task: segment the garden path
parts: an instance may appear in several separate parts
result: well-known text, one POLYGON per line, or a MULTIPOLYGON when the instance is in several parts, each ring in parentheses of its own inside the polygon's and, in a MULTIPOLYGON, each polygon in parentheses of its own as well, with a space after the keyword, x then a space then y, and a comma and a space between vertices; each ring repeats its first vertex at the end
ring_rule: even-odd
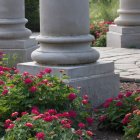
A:
MULTIPOLYGON (((101 58, 100 56, 100 60, 105 61, 114 61, 115 65, 115 73, 121 74, 120 75, 120 77, 121 81, 128 82, 139 82, 140 84, 140 49, 130 48, 118 48, 102 47, 94 47, 100 52, 101 58)), ((37 33, 33 33, 32 37, 30 38, 34 38, 39 34, 37 33)))
POLYGON ((97 48, 96 46, 96 49, 100 52, 101 58, 100 56, 100 60, 105 61, 114 61, 115 65, 115 72, 120 74, 121 81, 134 82, 140 82, 140 49, 130 48, 117 48, 103 47, 97 48))

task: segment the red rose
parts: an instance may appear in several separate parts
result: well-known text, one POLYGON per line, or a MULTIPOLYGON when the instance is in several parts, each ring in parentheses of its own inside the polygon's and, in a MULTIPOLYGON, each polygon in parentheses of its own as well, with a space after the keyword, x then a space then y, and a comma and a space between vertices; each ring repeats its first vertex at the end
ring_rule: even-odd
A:
POLYGON ((88 117, 86 120, 89 125, 92 125, 94 120, 92 119, 94 118, 88 117))
POLYGON ((50 116, 48 116, 43 119, 43 120, 47 122, 50 122, 54 119, 50 116))
POLYGON ((87 100, 88 99, 88 95, 84 95, 83 98, 87 100))
POLYGON ((103 105, 104 108, 108 108, 109 107, 111 103, 109 102, 105 102, 103 105))
POLYGON ((40 132, 36 134, 36 138, 39 140, 44 140, 45 136, 44 132, 40 132))
POLYGON ((121 99, 125 96, 121 93, 119 93, 118 98, 121 99))
POLYGON ((37 91, 37 88, 34 86, 33 86, 28 90, 33 93, 37 91))
POLYGON ((50 115, 54 115, 58 112, 54 109, 51 109, 47 111, 50 115))
POLYGON ((74 93, 70 93, 68 96, 68 99, 72 101, 78 96, 74 93))
POLYGON ((91 137, 93 136, 93 132, 89 131, 86 131, 87 135, 91 137))
POLYGON ((107 116, 105 115, 103 115, 99 117, 99 121, 102 122, 104 122, 107 118, 107 116))
POLYGON ((132 95, 134 93, 130 92, 126 92, 125 96, 128 97, 132 95))
POLYGON ((15 125, 14 124, 10 124, 7 129, 11 129, 14 128, 15 125))
POLYGON ((29 74, 28 72, 25 72, 21 75, 26 76, 30 75, 29 74))
POLYGON ((27 112, 22 112, 21 115, 23 116, 29 113, 27 112))
POLYGON ((113 98, 109 98, 105 101, 108 102, 112 102, 113 100, 113 98))
POLYGON ((15 112, 11 114, 11 117, 15 117, 18 116, 19 113, 17 112, 15 112))
POLYGON ((65 123, 67 124, 63 124, 63 127, 66 128, 71 128, 71 124, 69 123, 65 123))
POLYGON ((122 120, 122 124, 126 125, 126 124, 130 122, 129 118, 125 118, 122 120))
POLYGON ((9 119, 7 119, 6 121, 5 119, 5 124, 9 124, 13 122, 9 119))
POLYGON ((5 84, 4 81, 0 80, 0 85, 4 85, 5 84))
POLYGON ((4 75, 4 71, 0 71, 0 75, 4 75))
POLYGON ((39 78, 40 78, 44 77, 40 74, 35 75, 39 78))
POLYGON ((33 82, 30 78, 26 78, 24 81, 25 84, 31 84, 33 82))
POLYGON ((44 71, 47 73, 51 73, 52 71, 52 69, 50 68, 46 68, 44 71))
POLYGON ((121 106, 124 104, 120 101, 116 103, 116 106, 120 107, 121 106))
POLYGON ((6 95, 8 92, 7 88, 6 90, 5 88, 4 91, 3 90, 2 95, 6 95))
POLYGON ((88 100, 84 99, 83 98, 82 102, 84 105, 88 104, 88 100))
POLYGON ((84 123, 80 123, 77 125, 81 128, 84 128, 85 126, 85 124, 84 123))
POLYGON ((77 114, 76 112, 71 110, 70 112, 69 110, 69 117, 74 118, 78 115, 77 114))
POLYGON ((27 123, 24 125, 30 128, 34 127, 33 126, 33 124, 28 122, 29 123, 27 123))
POLYGON ((39 111, 38 107, 34 106, 33 105, 31 112, 32 114, 39 115, 40 114, 39 111))
POLYGON ((75 131, 76 134, 82 136, 82 130, 78 129, 80 130, 75 131))

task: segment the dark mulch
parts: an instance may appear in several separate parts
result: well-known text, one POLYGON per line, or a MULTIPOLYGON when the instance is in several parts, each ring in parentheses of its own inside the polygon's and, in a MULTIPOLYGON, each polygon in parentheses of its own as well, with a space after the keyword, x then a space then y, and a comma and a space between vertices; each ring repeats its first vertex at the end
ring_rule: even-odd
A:
MULTIPOLYGON (((111 131, 107 130, 109 131, 101 130, 95 130, 95 134, 96 134, 94 138, 94 140, 122 140, 122 138, 123 134, 118 132, 111 131)), ((120 92, 131 91, 140 90, 140 83, 132 83, 128 82, 130 83, 121 83, 120 92)), ((97 124, 96 123, 94 127, 97 128, 97 124)))

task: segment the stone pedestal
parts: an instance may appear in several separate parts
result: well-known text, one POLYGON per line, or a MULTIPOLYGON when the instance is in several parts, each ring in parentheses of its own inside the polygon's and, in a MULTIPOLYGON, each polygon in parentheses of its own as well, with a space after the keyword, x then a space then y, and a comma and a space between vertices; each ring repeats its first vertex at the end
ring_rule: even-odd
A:
POLYGON ((118 10, 119 16, 119 17, 114 20, 116 21, 114 21, 116 25, 110 25, 109 30, 109 32, 107 34, 107 46, 110 47, 117 47, 136 48, 140 48, 140 13, 140 1, 138 0, 120 0, 120 9, 118 10))
POLYGON ((15 64, 18 62, 26 62, 31 60, 31 58, 30 56, 32 51, 36 49, 37 47, 37 41, 36 43, 35 39, 30 39, 31 32, 29 29, 25 28, 25 25, 27 21, 27 19, 25 19, 25 13, 24 0, 11 0, 13 1, 5 0, 1 0, 0 3, 0 51, 1 51, 5 52, 8 56, 9 57, 9 61, 13 61, 12 60, 13 55, 17 55, 17 59, 15 60, 15 64))
POLYGON ((40 4, 41 32, 37 39, 40 44, 40 48, 36 50, 32 53, 32 59, 36 62, 25 63, 19 64, 18 67, 21 73, 25 71, 28 71, 33 74, 37 73, 41 70, 47 67, 52 68, 53 72, 58 75, 60 70, 64 69, 66 73, 70 78, 69 80, 65 82, 76 87, 81 86, 82 88, 81 94, 85 93, 89 95, 90 99, 94 106, 100 105, 106 99, 109 97, 116 96, 119 91, 119 76, 114 74, 114 67, 113 63, 101 63, 96 61, 99 59, 99 53, 94 49, 90 47, 90 43, 95 38, 89 34, 89 0, 40 0, 40 4))
POLYGON ((109 28, 109 32, 107 34, 107 47, 123 48, 140 48, 140 26, 124 26, 110 25, 109 28))
POLYGON ((75 66, 50 66, 37 64, 36 62, 30 62, 26 63, 18 64, 18 68, 22 74, 25 71, 27 71, 32 74, 34 74, 34 75, 48 67, 52 69, 52 74, 61 77, 62 74, 59 71, 63 69, 65 74, 69 76, 70 78, 69 80, 65 81, 67 84, 71 85, 76 88, 79 87, 81 87, 81 97, 83 93, 84 94, 88 94, 91 102, 94 105, 92 106, 97 106, 102 104, 107 98, 112 97, 116 97, 119 92, 119 76, 115 74, 114 73, 114 64, 111 62, 98 62, 90 64, 81 65, 75 66))

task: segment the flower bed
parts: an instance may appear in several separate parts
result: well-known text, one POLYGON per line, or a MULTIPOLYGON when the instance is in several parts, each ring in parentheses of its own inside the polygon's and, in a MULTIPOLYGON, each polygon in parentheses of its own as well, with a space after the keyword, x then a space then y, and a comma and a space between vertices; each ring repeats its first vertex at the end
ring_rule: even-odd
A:
POLYGON ((19 74, 17 69, 0 66, 0 131, 0 135, 6 140, 19 140, 23 139, 32 140, 57 140, 58 138, 70 140, 89 140, 94 138, 95 136, 93 128, 94 122, 98 123, 98 129, 111 130, 120 131, 124 133, 124 140, 131 140, 140 139, 140 126, 139 128, 140 120, 140 90, 126 91, 125 93, 121 93, 115 98, 111 98, 107 99, 103 105, 97 109, 94 109, 91 107, 89 99, 87 95, 80 97, 79 88, 75 89, 68 85, 63 82, 67 77, 62 69, 60 72, 61 76, 59 77, 51 75, 52 70, 48 68, 34 76, 26 72, 19 74))
POLYGON ((95 36, 95 41, 93 42, 92 43, 93 46, 100 47, 106 47, 106 34, 108 31, 109 25, 111 24, 115 24, 112 22, 107 21, 109 22, 97 22, 91 23, 90 28, 90 33, 95 36))
POLYGON ((99 129, 109 129, 117 131, 120 131, 124 133, 124 140, 133 140, 140 139, 140 126, 139 128, 140 120, 140 90, 135 90, 137 91, 128 91, 125 93, 121 93, 115 98, 111 98, 107 99, 105 103, 102 105, 103 107, 97 111, 96 109, 96 111, 99 117, 99 123, 98 125, 99 129))
POLYGON ((65 84, 63 81, 66 77, 63 73, 63 69, 61 72, 61 79, 56 76, 52 76, 51 73, 52 69, 48 68, 34 76, 28 73, 29 72, 24 72, 22 75, 18 74, 18 70, 14 68, 9 68, 0 66, 0 92, 1 90, 0 99, 0 134, 5 137, 5 140, 31 139, 45 140, 52 139, 58 139, 57 136, 62 137, 62 140, 69 139, 75 140, 80 139, 83 137, 85 140, 92 139, 93 134, 91 129, 93 121, 91 108, 87 94, 82 97, 78 96, 79 92, 78 89, 75 89, 70 86, 65 84), (66 120, 63 125, 62 120, 66 120), (39 138, 41 134, 43 138, 39 138), (49 128, 53 128, 50 130, 49 128))
POLYGON ((76 140, 80 139, 89 140, 93 135, 93 133, 89 130, 85 130, 86 125, 83 123, 82 122, 78 123, 77 129, 74 129, 73 124, 73 122, 69 113, 67 112, 59 113, 58 114, 56 110, 52 109, 48 110, 44 113, 43 114, 39 112, 38 108, 34 108, 32 109, 32 113, 30 116, 27 112, 23 112, 22 111, 20 119, 18 116, 20 114, 17 112, 12 113, 12 118, 14 118, 14 121, 7 119, 5 122, 6 131, 5 138, 7 140, 29 139, 29 138, 33 140, 35 139, 40 140, 46 140, 44 139, 51 140, 55 140, 59 139, 64 140, 76 140))

